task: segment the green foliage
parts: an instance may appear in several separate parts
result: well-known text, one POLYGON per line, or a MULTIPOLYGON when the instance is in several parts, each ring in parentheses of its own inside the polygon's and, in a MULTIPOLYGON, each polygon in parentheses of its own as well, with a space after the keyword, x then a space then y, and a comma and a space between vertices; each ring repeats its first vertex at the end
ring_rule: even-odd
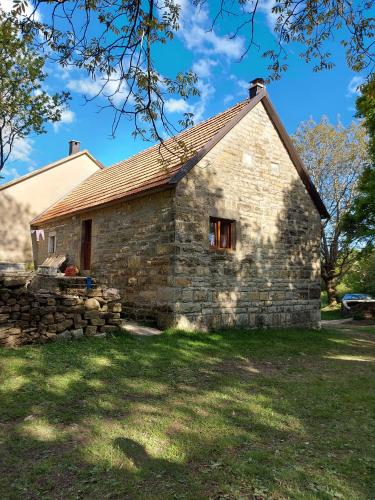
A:
POLYGON ((343 280, 343 284, 347 287, 350 292, 357 293, 369 293, 375 297, 375 252, 373 251, 370 255, 366 254, 360 259, 358 261, 353 268, 345 277, 343 280))
POLYGON ((158 337, 136 338, 124 335, 108 339, 89 338, 78 341, 0 350, 0 497, 4 499, 206 499, 371 499, 374 491, 375 393, 374 328, 366 333, 359 329, 352 332, 293 330, 233 331, 205 333, 168 332, 158 337))
POLYGON ((20 32, 11 18, 0 12, 0 150, 0 172, 12 154, 12 150, 17 139, 23 138, 32 133, 39 134, 45 133, 45 122, 56 122, 60 120, 63 107, 69 97, 69 93, 63 92, 50 95, 41 87, 48 74, 44 73, 45 57, 40 56, 37 51, 33 49, 31 37, 20 32))
POLYGON ((372 163, 375 163, 375 74, 372 74, 369 78, 367 82, 361 86, 361 95, 357 98, 356 105, 357 111, 357 115, 359 118, 363 118, 365 126, 368 132, 369 138, 369 146, 370 154, 372 159, 372 163))
POLYGON ((350 210, 345 216, 343 220, 343 229, 346 233, 347 237, 352 240, 356 239, 362 241, 367 245, 373 245, 375 238, 375 163, 374 165, 365 169, 359 180, 358 187, 358 193, 352 205, 350 210))
POLYGON ((301 123, 293 137, 294 143, 317 188, 330 215, 330 219, 322 222, 321 259, 322 278, 325 284, 330 304, 335 301, 336 291, 336 286, 358 257, 355 248, 355 244, 353 240, 343 233, 343 220, 350 210, 356 193, 359 178, 369 162, 368 151, 368 138, 365 129, 361 123, 355 122, 346 127, 339 123, 333 126, 326 117, 322 117, 319 123, 311 119, 305 122, 301 123))
POLYGON ((375 75, 372 75, 366 84, 361 87, 362 95, 356 100, 357 114, 358 117, 363 118, 363 122, 368 134, 369 140, 368 146, 370 158, 369 164, 365 169, 360 178, 358 186, 358 193, 353 203, 349 212, 345 217, 343 223, 343 228, 349 239, 357 239, 369 246, 373 245, 375 241, 375 75))

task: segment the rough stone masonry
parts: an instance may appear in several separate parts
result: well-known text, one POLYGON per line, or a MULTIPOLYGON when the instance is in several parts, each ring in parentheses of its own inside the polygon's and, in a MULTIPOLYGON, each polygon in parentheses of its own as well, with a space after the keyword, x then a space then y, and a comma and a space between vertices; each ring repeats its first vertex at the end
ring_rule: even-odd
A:
POLYGON ((263 104, 259 104, 237 123, 178 184, 164 191, 148 194, 41 224, 47 239, 38 243, 35 259, 39 265, 48 255, 47 235, 56 234, 56 253, 67 256, 69 263, 81 267, 82 220, 92 219, 91 273, 101 284, 119 289, 125 315, 143 321, 154 321, 160 328, 171 325, 186 328, 212 329, 227 327, 318 327, 320 320, 320 216, 263 104), (211 250, 209 243, 209 217, 219 217, 235 221, 236 242, 234 250, 211 250))
POLYGON ((81 283, 77 286, 77 280, 68 278, 54 279, 56 283, 53 289, 45 289, 30 285, 31 273, 3 273, 0 277, 0 345, 9 347, 35 343, 43 343, 54 340, 64 340, 78 338, 85 336, 104 336, 109 332, 114 330, 121 323, 120 314, 122 309, 117 290, 96 288, 91 290, 86 290, 81 283))

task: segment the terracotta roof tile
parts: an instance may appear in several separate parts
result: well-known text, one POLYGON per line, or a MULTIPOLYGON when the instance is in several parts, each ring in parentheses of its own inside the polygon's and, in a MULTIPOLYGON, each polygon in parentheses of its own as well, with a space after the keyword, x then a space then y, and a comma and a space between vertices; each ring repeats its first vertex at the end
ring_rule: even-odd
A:
POLYGON ((250 102, 245 100, 215 116, 190 128, 165 142, 165 148, 158 144, 139 153, 108 168, 98 171, 84 181, 63 198, 34 219, 31 224, 36 225, 51 219, 93 208, 169 183, 173 175, 192 157, 200 150, 250 102), (186 151, 184 152, 176 141, 183 141, 186 151))

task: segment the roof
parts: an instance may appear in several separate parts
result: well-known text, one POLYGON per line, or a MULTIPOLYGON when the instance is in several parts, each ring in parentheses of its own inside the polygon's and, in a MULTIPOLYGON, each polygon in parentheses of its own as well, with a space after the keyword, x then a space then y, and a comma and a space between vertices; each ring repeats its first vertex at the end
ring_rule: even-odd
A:
POLYGON ((58 166, 65 162, 83 155, 87 155, 100 169, 104 169, 104 166, 90 154, 88 150, 83 150, 79 152, 68 156, 42 167, 8 182, 0 185, 0 191, 14 185, 29 179, 33 177, 58 166))
POLYGON ((106 169, 96 172, 85 180, 68 194, 33 220, 31 225, 35 226, 50 220, 63 217, 121 201, 126 198, 159 189, 173 186, 198 162, 257 104, 262 101, 267 111, 287 149, 296 168, 322 217, 329 217, 326 209, 291 141, 268 97, 267 93, 264 88, 255 97, 243 101, 215 116, 190 128, 165 142, 163 147, 158 144, 143 151, 106 169), (185 144, 186 152, 181 156, 180 140, 185 144))

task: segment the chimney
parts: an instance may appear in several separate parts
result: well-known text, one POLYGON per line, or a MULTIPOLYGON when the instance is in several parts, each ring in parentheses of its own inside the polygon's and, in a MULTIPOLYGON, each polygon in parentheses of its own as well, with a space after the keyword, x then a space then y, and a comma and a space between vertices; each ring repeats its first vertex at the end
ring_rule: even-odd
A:
POLYGON ((259 94, 262 89, 265 89, 265 82, 263 78, 256 78, 250 82, 249 94, 249 98, 251 99, 257 95, 259 94))
POLYGON ((69 141, 69 155, 73 155, 79 152, 80 148, 80 142, 78 141, 73 140, 69 141))

